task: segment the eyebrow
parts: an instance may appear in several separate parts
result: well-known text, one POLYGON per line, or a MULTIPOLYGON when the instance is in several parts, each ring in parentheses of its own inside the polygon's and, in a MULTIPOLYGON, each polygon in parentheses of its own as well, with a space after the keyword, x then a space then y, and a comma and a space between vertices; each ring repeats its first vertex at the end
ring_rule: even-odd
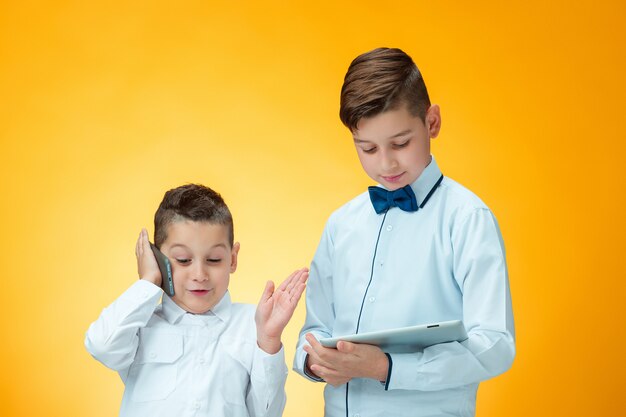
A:
MULTIPOLYGON (((391 136, 386 139, 392 139, 404 136, 413 132, 412 131, 411 129, 407 129, 403 131, 402 131, 391 136)), ((355 138, 357 137, 353 137, 355 143, 364 143, 369 142, 371 141, 355 138)))
MULTIPOLYGON (((212 246, 211 249, 222 247, 226 249, 229 247, 224 243, 219 243, 217 244, 212 246)), ((169 248, 181 247, 185 249, 189 249, 187 246, 181 243, 178 243, 173 245, 169 248)))

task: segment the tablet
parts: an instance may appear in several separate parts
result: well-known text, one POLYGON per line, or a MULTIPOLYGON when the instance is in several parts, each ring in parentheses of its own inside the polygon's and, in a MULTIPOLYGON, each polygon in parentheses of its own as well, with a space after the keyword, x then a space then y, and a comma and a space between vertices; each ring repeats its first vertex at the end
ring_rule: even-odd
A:
POLYGON ((376 345, 389 352, 413 352, 422 350, 426 347, 441 343, 466 340, 468 337, 462 321, 460 320, 447 321, 386 330, 321 339, 320 342, 323 346, 335 348, 338 341, 342 340, 351 342, 376 345))

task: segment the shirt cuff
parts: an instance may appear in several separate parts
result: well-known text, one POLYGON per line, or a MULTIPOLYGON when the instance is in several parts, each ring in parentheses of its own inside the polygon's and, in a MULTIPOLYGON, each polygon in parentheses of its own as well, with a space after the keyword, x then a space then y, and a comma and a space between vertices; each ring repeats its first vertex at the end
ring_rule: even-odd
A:
POLYGON ((380 381, 381 383, 384 387, 385 391, 388 391, 391 378, 393 365, 393 361, 391 355, 388 353, 384 352, 387 357, 388 361, 388 371, 387 376, 385 381, 380 381))
POLYGON ((252 372, 255 376, 268 384, 268 386, 280 386, 286 381, 288 370, 285 363, 284 347, 282 345, 279 351, 274 354, 270 354, 264 351, 255 343, 255 356, 253 362, 253 367, 252 372))
POLYGON ((306 363, 309 355, 307 354, 305 355, 303 366, 303 372, 305 376, 313 381, 318 382, 325 382, 323 379, 308 372, 307 369, 306 363))
POLYGON ((386 382, 385 390, 406 389, 416 389, 414 387, 420 378, 417 364, 423 355, 422 351, 414 353, 393 353, 388 355, 390 362, 390 367, 387 381, 386 382), (394 364, 392 372, 392 362, 394 364))

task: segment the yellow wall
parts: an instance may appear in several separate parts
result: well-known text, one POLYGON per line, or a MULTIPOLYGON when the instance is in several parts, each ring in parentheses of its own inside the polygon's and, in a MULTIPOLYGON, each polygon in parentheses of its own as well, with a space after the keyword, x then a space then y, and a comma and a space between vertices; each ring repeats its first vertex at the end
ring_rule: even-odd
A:
MULTIPOLYGON (((84 332, 101 310, 136 279, 134 243, 141 226, 152 230, 152 216, 165 190, 189 181, 207 184, 222 192, 235 215, 237 240, 241 241, 240 268, 233 278, 231 290, 237 301, 256 302, 266 279, 280 279, 311 259, 328 214, 371 184, 357 163, 348 132, 338 121, 338 94, 345 71, 353 56, 378 46, 398 46, 412 55, 422 70, 434 102, 442 105, 443 129, 433 148, 444 173, 475 191, 497 213, 507 246, 518 338, 518 357, 509 373, 480 385, 477 416, 613 416, 626 411, 621 395, 625 371, 623 309, 626 275, 621 267, 625 227, 624 181, 625 7, 620 1, 366 1, 266 2, 150 1, 138 2, 6 1, 0 2, 0 218, 2 277, 0 296, 0 416, 111 416, 117 413, 123 389, 118 376, 92 359, 83 347, 84 332)), ((321 387, 290 374, 286 417, 322 415, 321 387)), ((284 336, 290 360, 304 312, 302 304, 284 336)))

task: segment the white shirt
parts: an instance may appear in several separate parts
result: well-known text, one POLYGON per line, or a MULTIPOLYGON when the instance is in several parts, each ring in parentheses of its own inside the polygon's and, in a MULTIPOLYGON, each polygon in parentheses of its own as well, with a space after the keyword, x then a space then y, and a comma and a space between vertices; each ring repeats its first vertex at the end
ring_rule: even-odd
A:
MULTIPOLYGON (((424 207, 415 212, 405 212, 396 207, 380 215, 375 213, 367 192, 363 193, 337 210, 329 218, 311 267, 306 296, 307 314, 297 347, 294 369, 304 376, 306 333, 311 331, 317 338, 332 337, 365 332, 458 319, 464 321, 469 340, 436 345, 414 353, 391 353, 391 373, 385 385, 370 379, 356 379, 336 388, 328 384, 325 388, 325 416, 330 417, 346 417, 346 401, 350 416, 474 416, 477 384, 509 369, 515 354, 514 327, 504 248, 500 232, 493 214, 479 198, 451 179, 445 177, 424 207)), ((442 175, 434 159, 412 185, 419 206, 442 175)))
POLYGON ((98 319, 89 327, 85 342, 88 351, 106 366, 119 372, 125 387, 120 413, 122 417, 162 416, 173 417, 202 416, 281 416, 286 400, 284 389, 287 373, 283 348, 276 355, 269 355, 259 348, 256 340, 255 305, 232 304, 228 292, 212 310, 201 315, 189 314, 177 305, 158 287, 147 281, 139 280, 103 311, 98 319), (162 295, 162 304, 158 303, 162 295))

